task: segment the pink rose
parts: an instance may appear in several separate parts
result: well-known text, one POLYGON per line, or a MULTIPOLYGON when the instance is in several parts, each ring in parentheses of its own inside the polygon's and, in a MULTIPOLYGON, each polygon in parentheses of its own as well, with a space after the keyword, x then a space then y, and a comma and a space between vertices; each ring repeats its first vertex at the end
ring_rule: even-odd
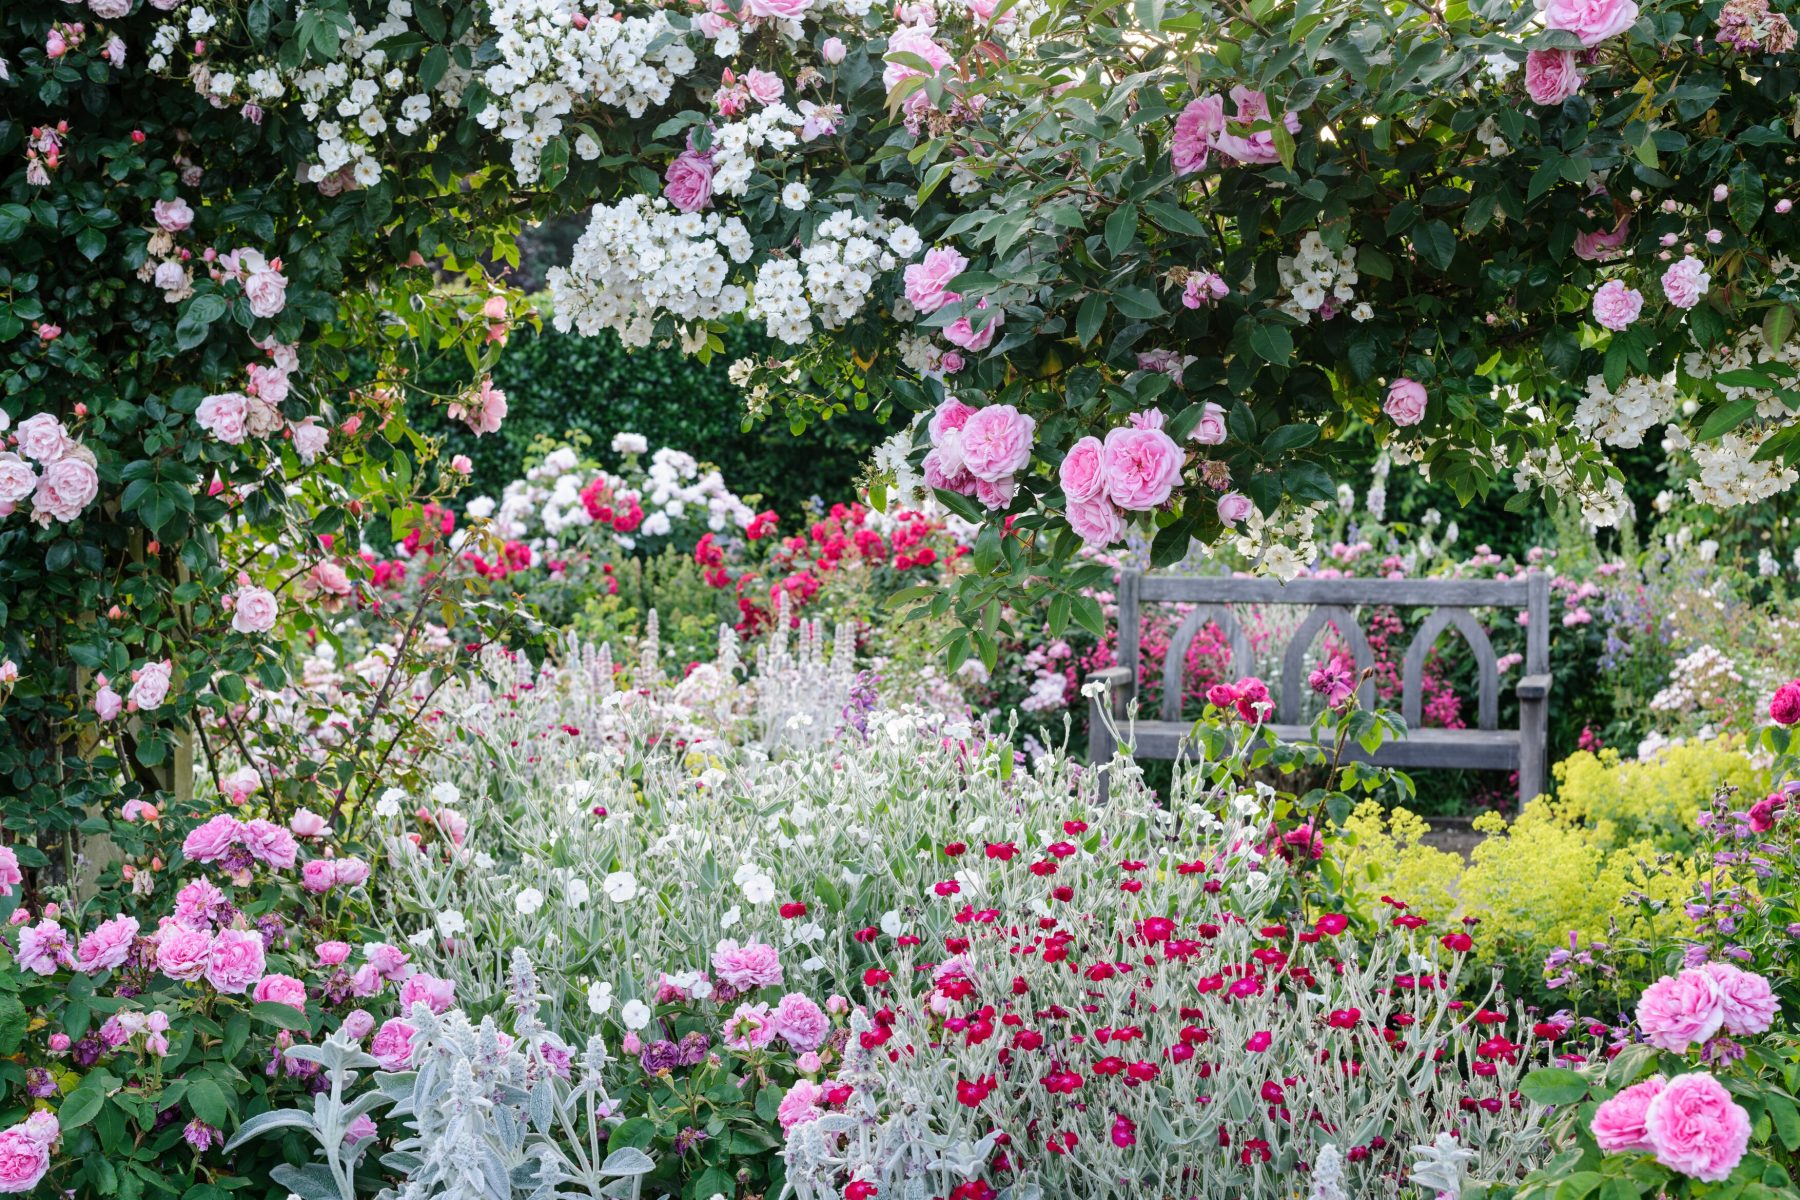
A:
POLYGON ((241 836, 243 843, 257 860, 277 870, 291 870, 296 863, 298 848, 296 839, 286 828, 262 818, 257 818, 244 823, 241 836))
POLYGON ((960 456, 960 443, 953 454, 942 448, 930 450, 923 460, 922 473, 926 486, 938 490, 948 491, 964 495, 973 494, 976 482, 963 465, 960 456))
POLYGON ((942 443, 945 433, 962 430, 966 425, 968 420, 977 410, 973 407, 965 404, 953 397, 948 397, 937 406, 928 422, 928 431, 934 446, 942 443))
POLYGON ((1712 962, 1696 968, 1710 977, 1718 989, 1723 1026, 1728 1033, 1738 1036, 1758 1034, 1768 1030, 1781 1007, 1767 980, 1759 974, 1747 971, 1728 963, 1712 962))
POLYGON ((16 853, 11 847, 0 846, 0 896, 11 896, 14 887, 22 883, 23 875, 16 853))
POLYGON ((1785 726, 1790 726, 1800 723, 1800 678, 1784 684, 1777 688, 1771 699, 1768 710, 1771 718, 1775 723, 1785 726))
POLYGON ((450 461, 450 469, 457 474, 464 476, 472 475, 473 467, 472 460, 466 454, 455 454, 450 461))
MULTIPOLYGON (((1243 135, 1231 133, 1229 124, 1213 137, 1213 147, 1242 164, 1267 164, 1279 161, 1279 153, 1274 144, 1273 130, 1266 129, 1243 135)), ((1265 93, 1239 85, 1233 87, 1230 94, 1236 106, 1234 122, 1241 127, 1271 120, 1265 93)), ((1296 134, 1301 130, 1297 114, 1288 111, 1281 121, 1290 134, 1296 134)))
POLYGON ((152 207, 153 219, 162 230, 172 233, 185 231, 192 225, 195 215, 194 211, 184 199, 177 198, 173 200, 157 200, 152 207))
POLYGON ((783 972, 776 949, 766 944, 754 942, 740 946, 734 939, 726 939, 719 943, 711 959, 714 970, 722 981, 741 991, 751 991, 762 987, 779 985, 782 981, 783 972))
POLYGON ((1630 218, 1626 216, 1620 218, 1612 229, 1593 232, 1578 232, 1574 237, 1573 250, 1577 257, 1587 261, 1605 261, 1618 256, 1620 249, 1629 238, 1630 218))
POLYGON ((784 84, 781 78, 774 73, 751 67, 745 74, 744 83, 752 98, 765 105, 774 103, 780 99, 784 90, 784 84))
POLYGON ((835 65, 843 62, 847 53, 845 43, 839 38, 834 36, 826 39, 821 48, 821 57, 829 64, 835 65))
POLYGON ((40 413, 20 421, 13 432, 20 454, 41 463, 52 462, 62 457, 73 444, 60 420, 47 413, 40 413))
POLYGON ((274 595, 266 589, 258 587, 246 587, 239 589, 234 598, 232 628, 241 633, 265 633, 273 628, 278 612, 278 606, 274 595))
POLYGON ((412 1056, 411 1042, 416 1030, 411 1024, 398 1018, 385 1021, 370 1043, 369 1051, 385 1071, 403 1071, 410 1063, 412 1056))
POLYGON ((73 966, 74 960, 70 952, 68 933, 55 920, 45 919, 34 925, 28 925, 20 929, 18 948, 15 957, 16 964, 21 968, 43 976, 52 975, 59 967, 73 966))
MULTIPOLYGON (((951 247, 936 247, 926 251, 921 261, 907 266, 903 274, 904 295, 923 316, 935 313, 956 295, 949 290, 949 284, 967 269, 968 259, 951 247)), ((945 403, 956 403, 950 399, 945 403)))
POLYGON ((301 868, 301 882, 303 889, 312 894, 322 894, 328 891, 334 886, 336 879, 334 861, 325 859, 314 859, 303 864, 301 868))
POLYGON ((1147 511, 1158 507, 1167 501, 1175 484, 1180 481, 1185 454, 1162 429, 1126 427, 1110 429, 1103 443, 1102 464, 1108 498, 1120 508, 1130 511, 1147 511))
POLYGON ((1574 53, 1566 49, 1551 50, 1533 50, 1528 52, 1525 69, 1526 88, 1531 99, 1539 105, 1558 105, 1579 92, 1584 82, 1584 77, 1578 69, 1574 53))
POLYGON ((311 465, 329 443, 330 430, 310 415, 303 421, 290 425, 293 447, 303 464, 311 465))
POLYGON ((741 1003, 727 1020, 722 1031, 722 1037, 725 1044, 735 1049, 746 1051, 764 1048, 774 1040, 776 1032, 769 1006, 764 1003, 741 1003))
POLYGON ((1664 976, 1644 990, 1637 1005, 1637 1021, 1647 1041, 1661 1049, 1677 1053, 1683 1052, 1693 1043, 1705 1042, 1716 1034, 1723 1024, 1723 1005, 1719 986, 1712 977, 1699 970, 1684 970, 1678 977, 1664 976))
POLYGON ((342 941, 332 940, 319 943, 315 948, 315 955, 323 966, 339 966, 348 959, 352 947, 342 941))
POLYGON ((246 439, 249 398, 238 392, 228 392, 206 396, 195 411, 195 421, 204 430, 221 441, 233 445, 241 444, 246 439))
POLYGON ((1589 1128, 1601 1150, 1607 1153, 1647 1150, 1651 1148, 1644 1125, 1645 1111, 1649 1104, 1667 1086, 1664 1077, 1657 1075, 1631 1086, 1599 1105, 1589 1128))
POLYGON ((1645 1130, 1658 1162, 1671 1170, 1707 1182, 1719 1182, 1727 1178, 1742 1159, 1749 1141, 1750 1125, 1748 1114, 1710 1074, 1699 1072, 1678 1076, 1650 1100, 1644 1115, 1645 1130))
POLYGON ((274 973, 263 976, 256 984, 251 997, 256 1003, 268 1002, 284 1004, 304 1013, 307 995, 304 983, 298 979, 284 974, 274 973))
POLYGON ((823 1044, 830 1031, 830 1020, 817 1003, 801 993, 789 993, 783 997, 774 1010, 774 1025, 777 1034, 798 1052, 814 1051, 823 1044))
POLYGON ((1597 323, 1610 330, 1619 331, 1626 329, 1639 317, 1643 303, 1642 293, 1627 287, 1621 280, 1608 280, 1595 292, 1592 303, 1592 312, 1597 323))
POLYGON ((329 561, 317 563, 310 574, 312 582, 324 593, 335 596, 348 596, 353 589, 347 573, 340 564, 329 561))
POLYGON ((96 693, 93 703, 93 710, 102 722, 116 719, 123 709, 124 701, 109 685, 102 685, 96 693))
POLYGON ((220 930, 213 940, 205 971, 206 981, 221 993, 243 993, 262 977, 265 967, 265 950, 261 935, 255 932, 228 928, 220 930))
POLYGON ((30 465, 17 455, 9 451, 2 451, 0 455, 0 503, 15 505, 33 494, 37 487, 38 477, 30 465))
POLYGON ((712 192, 713 168, 710 155, 688 148, 673 160, 665 172, 664 195, 675 208, 686 213, 698 212, 709 206, 712 192))
POLYGON ((226 813, 219 813, 187 834, 183 847, 184 856, 191 862, 210 863, 223 858, 232 848, 243 840, 244 827, 236 818, 226 813))
POLYGON ((285 306, 286 277, 277 270, 266 266, 253 272, 244 280, 243 289, 253 315, 260 318, 271 318, 279 314, 285 306))
POLYGON ((398 994, 402 1012, 410 1012, 415 1003, 423 1003, 435 1014, 443 1014, 454 1004, 454 986, 451 981, 420 972, 409 976, 403 983, 398 994))
POLYGON ((1102 443, 1095 437, 1087 436, 1078 440, 1070 449, 1059 466, 1059 477, 1066 499, 1072 504, 1088 503, 1102 496, 1105 489, 1105 479, 1102 464, 1102 443))
POLYGON ((1690 255, 1671 265, 1662 276, 1661 285, 1665 295, 1671 304, 1683 309, 1692 309, 1707 294, 1711 278, 1701 261, 1690 255))
POLYGON ((1226 411, 1219 405, 1212 402, 1206 402, 1200 420, 1189 435, 1191 440, 1204 445, 1215 445, 1223 443, 1227 438, 1226 411))
MULTIPOLYGON (((934 40, 934 27, 930 25, 907 25, 889 35, 882 79, 884 91, 891 93, 896 86, 906 79, 927 74, 914 67, 894 60, 893 55, 905 53, 923 59, 928 65, 930 74, 935 75, 954 60, 948 50, 934 40)), ((923 91, 912 94, 916 98, 923 95, 923 91)))
POLYGON ((1182 298, 1183 305, 1190 309, 1199 309, 1223 299, 1230 294, 1230 289, 1221 276, 1214 271, 1201 272, 1190 272, 1185 281, 1182 298))
POLYGON ((1382 409, 1397 426, 1407 427, 1417 425, 1422 419, 1428 406, 1428 392, 1421 384, 1407 377, 1398 377, 1391 383, 1382 409))
POLYGON ((168 978, 183 982, 198 980, 206 971, 212 943, 211 934, 175 921, 164 925, 157 935, 157 968, 168 978))
POLYGON ((797 1125, 815 1120, 824 1115, 823 1106, 824 1090, 811 1080, 799 1079, 789 1088, 778 1105, 778 1121, 785 1134, 797 1125))
POLYGON ((743 10, 752 16, 769 19, 799 20, 810 8, 810 0, 746 0, 743 10))
POLYGON ((1631 27, 1638 17, 1638 6, 1631 0, 1548 0, 1542 11, 1546 28, 1573 32, 1584 46, 1592 46, 1631 27))
POLYGON ((446 410, 450 419, 461 420, 478 436, 498 431, 508 410, 507 400, 503 392, 493 386, 491 377, 484 377, 478 386, 461 394, 446 410))
POLYGON ((1101 496, 1086 502, 1071 502, 1066 507, 1065 516, 1072 529, 1090 549, 1103 549, 1115 543, 1124 536, 1127 521, 1109 499, 1101 496))
POLYGON ((147 663, 134 674, 134 682, 128 693, 128 700, 139 711, 150 711, 160 707, 167 697, 170 688, 173 665, 169 659, 156 662, 147 663))
POLYGON ((364 1009, 354 1009, 344 1017, 341 1028, 354 1040, 360 1041, 374 1029, 374 1017, 364 1009))
POLYGON ((352 856, 335 860, 335 882, 338 886, 355 887, 365 882, 370 877, 370 865, 360 858, 352 856))
POLYGON ((1225 129, 1224 100, 1215 93, 1191 100, 1177 117, 1171 141, 1171 162, 1175 175, 1180 176, 1204 169, 1207 164, 1214 141, 1225 129))
POLYGON ((382 943, 367 950, 368 962, 383 978, 392 981, 401 980, 412 973, 408 954, 392 944, 382 943))
POLYGON ((118 967, 126 961, 139 929, 139 922, 133 917, 120 915, 101 923, 93 932, 81 938, 76 957, 76 965, 79 970, 89 974, 118 967))
MULTIPOLYGON (((1003 309, 996 309, 987 324, 977 331, 970 316, 960 316, 944 328, 943 333, 946 339, 965 350, 976 352, 986 349, 992 342, 999 328, 1005 323, 1005 313, 1003 309)), ((989 306, 984 296, 975 305, 977 312, 986 312, 989 306)))
POLYGON ((33 1191, 46 1174, 51 1164, 49 1147, 50 1142, 20 1123, 0 1133, 0 1193, 21 1193, 33 1191))
POLYGON ((1228 526, 1234 526, 1249 516, 1253 509, 1253 502, 1245 495, 1238 492, 1228 492, 1221 496, 1217 503, 1217 514, 1222 523, 1228 526))
POLYGON ((991 405, 980 409, 970 416, 961 431, 962 463, 975 479, 994 483, 1021 470, 1030 460, 1035 421, 1010 405, 991 405))
POLYGON ((326 817, 301 807, 289 821, 289 828, 298 838, 318 838, 326 836, 331 831, 326 817))
POLYGON ((995 481, 976 479, 974 494, 977 500, 991 511, 999 511, 1009 507, 1017 493, 1016 479, 1009 475, 995 481))
POLYGON ((64 523, 75 521, 98 494, 99 480, 94 466, 83 458, 65 457, 44 467, 33 496, 33 516, 52 518, 64 523))

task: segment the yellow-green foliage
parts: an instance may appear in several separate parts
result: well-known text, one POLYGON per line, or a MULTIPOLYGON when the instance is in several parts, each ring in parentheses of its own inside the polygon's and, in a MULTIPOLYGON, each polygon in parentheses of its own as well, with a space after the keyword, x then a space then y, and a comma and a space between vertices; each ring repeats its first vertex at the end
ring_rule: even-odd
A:
POLYGON ((1371 915, 1381 908, 1378 898, 1383 894, 1405 902, 1421 915, 1434 919, 1448 917, 1458 909, 1454 887, 1463 866, 1460 856, 1425 845, 1420 841, 1428 830, 1427 821, 1403 808, 1385 809, 1377 800, 1364 800, 1345 823, 1345 831, 1353 836, 1355 845, 1343 852, 1341 866, 1350 890, 1367 893, 1371 915))
POLYGON ((1650 762, 1622 761, 1616 751, 1579 752, 1554 765, 1559 803, 1567 821, 1589 825, 1599 845, 1614 848, 1645 837, 1666 848, 1688 844, 1694 834, 1696 816, 1720 786, 1730 785, 1758 794, 1768 786, 1767 771, 1758 769, 1742 751, 1725 739, 1690 742, 1666 748, 1650 762))

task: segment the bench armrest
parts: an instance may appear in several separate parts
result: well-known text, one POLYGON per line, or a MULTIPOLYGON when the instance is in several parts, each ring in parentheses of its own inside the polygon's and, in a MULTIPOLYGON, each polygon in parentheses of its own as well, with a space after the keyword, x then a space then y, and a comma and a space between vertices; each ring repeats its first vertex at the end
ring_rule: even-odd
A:
POLYGON ((1094 672, 1087 677, 1087 682, 1103 682, 1107 684, 1111 693, 1115 696, 1122 694, 1129 696, 1135 694, 1135 672, 1127 666, 1117 665, 1094 672))
POLYGON ((1547 698, 1553 682, 1553 677, 1549 672, 1524 676, 1517 685, 1517 695, 1521 701, 1537 701, 1547 698))

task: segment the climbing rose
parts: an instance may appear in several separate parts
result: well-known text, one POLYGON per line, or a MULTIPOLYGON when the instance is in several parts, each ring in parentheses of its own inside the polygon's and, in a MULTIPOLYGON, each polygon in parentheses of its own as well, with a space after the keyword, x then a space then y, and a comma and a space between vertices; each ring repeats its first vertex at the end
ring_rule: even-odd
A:
POLYGON ((1065 514, 1071 528, 1089 548, 1101 549, 1111 545, 1124 536, 1126 519, 1108 499, 1101 497, 1091 501, 1068 503, 1065 514))
POLYGON ((1638 6, 1631 0, 1548 0, 1541 13, 1547 28, 1575 33, 1583 46, 1592 46, 1630 28, 1638 17, 1638 6))
POLYGON ((1619 331, 1626 329, 1639 317, 1643 303, 1643 295, 1618 280, 1609 280, 1596 291, 1592 304, 1593 315, 1597 323, 1610 330, 1619 331))
POLYGON ((1180 481, 1184 455, 1179 446, 1160 428, 1137 428, 1125 426, 1109 430, 1102 447, 1102 464, 1108 497, 1121 508, 1133 511, 1145 511, 1157 508, 1167 501, 1175 484, 1180 481))
POLYGON ((254 586, 241 588, 234 597, 232 628, 241 633, 262 633, 272 629, 276 619, 278 608, 274 595, 266 589, 254 586))
POLYGON ((1552 50, 1535 50, 1528 52, 1525 70, 1525 80, 1528 93, 1535 103, 1543 105, 1557 105, 1579 92, 1584 82, 1584 77, 1578 69, 1574 53, 1566 49, 1552 50))
POLYGON ((1422 385, 1408 377, 1399 377, 1391 383, 1382 410, 1399 426, 1415 426, 1423 419, 1428 403, 1428 392, 1422 385))
POLYGON ((698 212, 709 205, 712 192, 713 168, 710 155, 688 148, 672 161, 665 174, 664 195, 675 208, 686 213, 698 212))
POLYGON ((907 266, 903 275, 905 297, 924 316, 935 312, 956 296, 949 288, 949 284, 966 269, 969 260, 953 248, 939 247, 927 251, 920 262, 907 266))
POLYGON ((1021 413, 1013 405, 991 405, 978 410, 970 416, 961 431, 963 465, 976 479, 994 483, 1014 474, 1029 462, 1035 426, 1034 419, 1021 413))
POLYGON ((1216 95, 1206 95, 1191 101, 1177 118, 1171 143, 1171 159, 1175 174, 1179 176, 1204 169, 1208 161, 1213 140, 1225 130, 1224 100, 1216 95))
POLYGON ((1095 437, 1087 436, 1078 440, 1069 450, 1059 467, 1059 478, 1066 498, 1071 504, 1091 502, 1104 493, 1105 483, 1101 457, 1102 443, 1095 437))
POLYGON ((1665 295, 1671 304, 1683 309, 1691 309, 1704 297, 1710 284, 1710 274, 1706 272, 1701 261, 1690 255, 1671 265, 1664 273, 1661 283, 1665 295))

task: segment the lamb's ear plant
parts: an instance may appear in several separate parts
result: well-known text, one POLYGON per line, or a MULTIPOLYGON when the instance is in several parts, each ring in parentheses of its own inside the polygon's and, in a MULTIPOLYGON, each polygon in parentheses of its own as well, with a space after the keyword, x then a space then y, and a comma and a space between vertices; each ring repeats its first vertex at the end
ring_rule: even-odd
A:
POLYGON ((329 1082, 329 1088, 314 1095, 311 1111, 302 1108, 278 1109, 258 1114, 244 1121, 224 1148, 230 1154, 249 1141, 280 1130, 299 1130, 317 1141, 323 1161, 297 1166, 281 1163, 270 1171, 271 1178, 304 1200, 356 1200, 356 1170, 375 1139, 353 1137, 353 1125, 391 1100, 378 1086, 365 1089, 351 1100, 346 1097, 366 1073, 378 1070, 380 1064, 339 1028, 321 1045, 294 1045, 285 1052, 289 1058, 318 1065, 329 1082))

